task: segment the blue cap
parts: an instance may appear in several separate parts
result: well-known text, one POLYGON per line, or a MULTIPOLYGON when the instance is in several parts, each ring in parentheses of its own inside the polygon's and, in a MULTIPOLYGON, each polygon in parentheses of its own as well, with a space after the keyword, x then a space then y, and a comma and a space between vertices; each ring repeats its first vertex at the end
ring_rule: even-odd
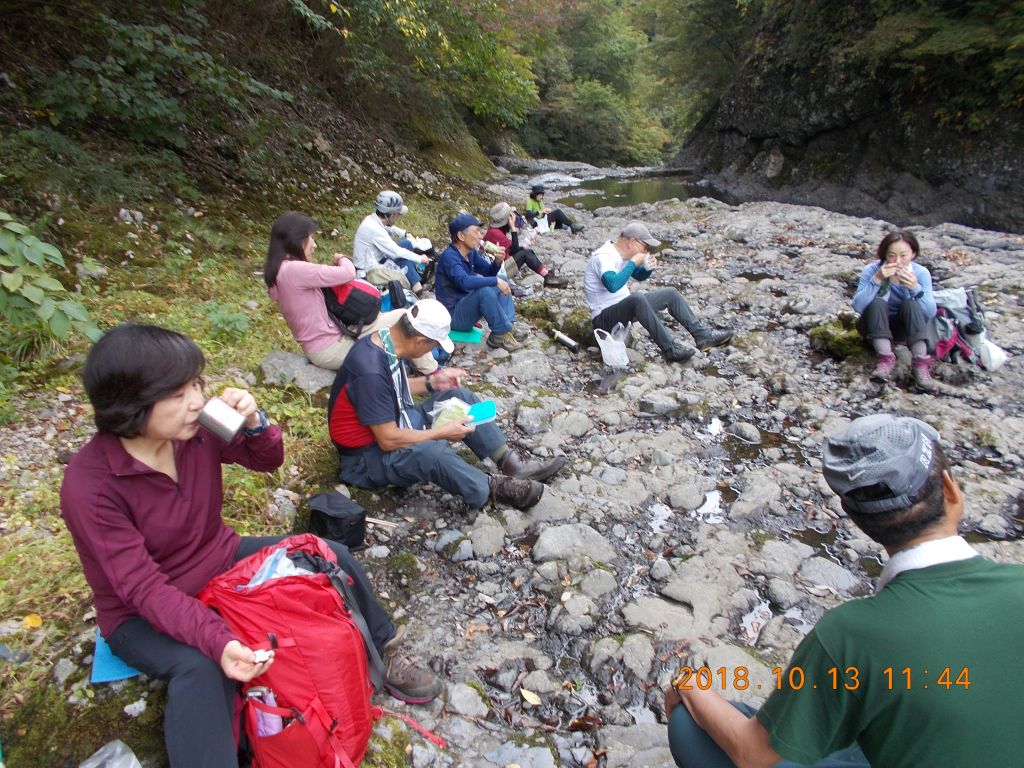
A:
POLYGON ((483 223, 471 214, 465 213, 457 216, 449 223, 449 230, 453 243, 457 234, 472 226, 482 226, 483 223))

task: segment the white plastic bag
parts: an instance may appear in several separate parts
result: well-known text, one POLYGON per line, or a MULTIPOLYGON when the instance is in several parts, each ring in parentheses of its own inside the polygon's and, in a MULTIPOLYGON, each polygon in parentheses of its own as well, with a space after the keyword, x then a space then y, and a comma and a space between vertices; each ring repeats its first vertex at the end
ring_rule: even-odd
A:
POLYGON ((625 368, 629 366, 629 361, 626 349, 626 341, 628 334, 628 329, 621 323, 617 323, 610 333, 601 329, 595 329, 594 334, 599 346, 604 364, 613 368, 625 368))
POLYGON ((105 745, 85 761, 80 764, 79 768, 141 768, 141 765, 131 749, 123 742, 119 740, 113 740, 105 745))
POLYGON ((550 228, 546 213, 538 213, 535 219, 536 224, 535 229, 536 233, 539 234, 548 233, 550 228))
POLYGON ((452 397, 435 404, 435 407, 429 412, 432 427, 440 427, 452 421, 459 419, 468 417, 471 405, 456 397, 452 397))
POLYGON ((982 334, 981 342, 979 352, 979 359, 981 367, 987 371, 996 371, 1006 362, 1009 356, 1003 349, 987 338, 987 335, 982 334))

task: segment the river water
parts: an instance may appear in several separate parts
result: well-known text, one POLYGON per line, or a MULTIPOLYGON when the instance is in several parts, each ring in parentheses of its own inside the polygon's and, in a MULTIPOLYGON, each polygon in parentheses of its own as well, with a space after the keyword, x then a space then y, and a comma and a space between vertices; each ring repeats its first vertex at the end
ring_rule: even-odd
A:
POLYGON ((550 189, 558 191, 562 204, 591 211, 604 206, 624 207, 647 203, 654 203, 674 198, 685 200, 691 197, 710 196, 731 204, 729 196, 721 191, 712 189, 701 178, 689 176, 652 174, 632 176, 607 176, 585 179, 576 184, 565 184, 567 177, 545 182, 550 189))

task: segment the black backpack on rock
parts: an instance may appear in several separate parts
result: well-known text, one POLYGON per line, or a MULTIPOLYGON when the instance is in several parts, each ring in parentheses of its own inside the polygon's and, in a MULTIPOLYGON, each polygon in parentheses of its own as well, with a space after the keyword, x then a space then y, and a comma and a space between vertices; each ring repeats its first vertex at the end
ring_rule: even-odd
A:
POLYGON ((328 314, 343 333, 352 338, 358 338, 364 327, 374 321, 380 313, 381 303, 381 295, 377 288, 365 280, 355 279, 341 285, 322 288, 328 314))

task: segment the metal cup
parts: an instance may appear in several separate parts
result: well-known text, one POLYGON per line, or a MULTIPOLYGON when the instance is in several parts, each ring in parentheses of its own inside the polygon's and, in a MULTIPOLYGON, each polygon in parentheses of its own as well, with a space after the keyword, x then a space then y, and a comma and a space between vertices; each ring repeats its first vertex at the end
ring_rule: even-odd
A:
POLYGON ((204 406, 198 415, 197 420, 199 424, 225 442, 230 442, 242 428, 245 421, 245 417, 218 397, 212 397, 204 406))

